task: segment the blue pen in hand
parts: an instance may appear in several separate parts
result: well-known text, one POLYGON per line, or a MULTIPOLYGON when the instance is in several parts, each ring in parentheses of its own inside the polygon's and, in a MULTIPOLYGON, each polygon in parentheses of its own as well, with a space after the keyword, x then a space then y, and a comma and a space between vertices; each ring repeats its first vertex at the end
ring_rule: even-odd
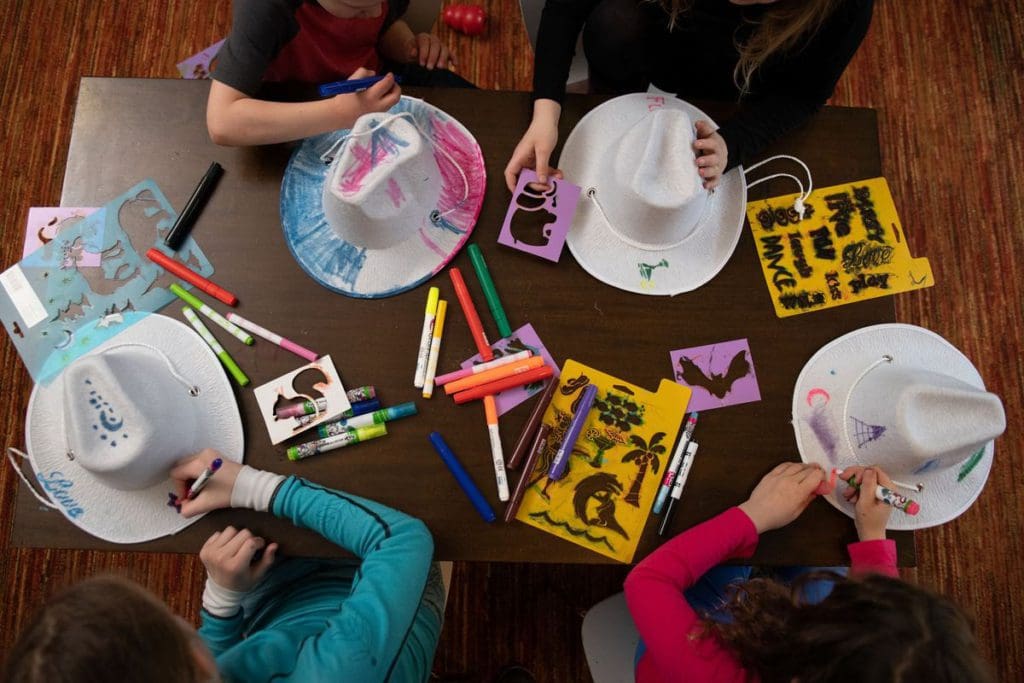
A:
POLYGON ((589 384, 582 392, 578 405, 565 436, 549 468, 548 478, 555 481, 563 478, 566 472, 569 458, 581 432, 597 394, 597 385, 589 384))
MULTIPOLYGON (((341 94, 346 94, 358 92, 368 88, 385 78, 387 74, 383 75, 356 79, 344 80, 323 84, 319 86, 319 93, 321 97, 326 97, 341 94)), ((396 83, 401 83, 401 77, 394 74, 394 79, 396 83)))

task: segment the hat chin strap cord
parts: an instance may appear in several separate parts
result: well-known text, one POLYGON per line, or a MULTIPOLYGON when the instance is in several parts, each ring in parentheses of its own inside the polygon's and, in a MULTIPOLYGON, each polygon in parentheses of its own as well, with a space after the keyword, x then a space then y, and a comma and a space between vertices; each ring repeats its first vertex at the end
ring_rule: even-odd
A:
POLYGON ((25 475, 22 468, 13 456, 17 455, 21 457, 23 461, 33 462, 30 456, 26 453, 14 447, 7 447, 7 457, 14 471, 23 482, 31 494, 42 504, 58 511, 60 507, 38 492, 35 486, 33 486, 25 475))
POLYGON ((431 138, 415 119, 413 113, 407 111, 388 115, 377 122, 366 130, 356 133, 350 133, 337 139, 320 157, 321 161, 330 164, 347 141, 354 138, 368 135, 398 119, 405 118, 417 129, 424 139, 429 140, 436 150, 442 154, 453 166, 459 172, 463 185, 463 196, 454 206, 446 211, 442 212, 436 210, 431 213, 431 219, 434 223, 441 217, 445 216, 455 211, 469 198, 469 185, 466 173, 456 160, 442 147, 434 144, 431 138))
POLYGON ((800 194, 794 202, 793 207, 802 221, 805 214, 805 203, 813 189, 813 178, 807 165, 797 157, 790 155, 776 155, 744 168, 744 175, 765 164, 778 159, 788 159, 796 162, 802 167, 807 177, 808 184, 805 192, 803 183, 798 177, 788 173, 775 173, 756 180, 747 185, 748 190, 763 182, 782 177, 789 178, 795 181, 800 190, 800 194))

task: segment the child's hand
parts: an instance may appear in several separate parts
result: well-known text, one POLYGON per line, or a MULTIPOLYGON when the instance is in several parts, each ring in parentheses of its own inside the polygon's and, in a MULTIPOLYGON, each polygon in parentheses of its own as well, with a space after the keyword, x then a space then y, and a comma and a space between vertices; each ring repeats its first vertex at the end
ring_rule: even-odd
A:
POLYGON ((562 171, 549 167, 549 159, 558 139, 558 122, 561 106, 553 100, 541 99, 534 102, 534 115, 530 126, 514 150, 511 158, 504 171, 507 186, 510 192, 514 192, 520 171, 524 168, 533 167, 537 174, 539 182, 546 185, 550 173, 557 178, 562 178, 562 171))
POLYGON ((815 490, 824 478, 824 473, 820 466, 815 464, 794 463, 782 463, 768 473, 757 485, 748 500, 738 507, 748 515, 755 525, 758 534, 785 526, 796 519, 816 496, 815 490))
POLYGON ((255 536, 247 529, 238 531, 233 527, 229 526, 222 531, 214 533, 205 543, 199 554, 210 578, 222 588, 239 592, 247 592, 259 581, 273 563, 278 545, 274 543, 267 544, 263 538, 255 536), (265 547, 264 555, 254 565, 253 560, 256 553, 265 547))
POLYGON ((892 481, 885 472, 875 467, 867 468, 857 466, 846 468, 839 476, 846 481, 854 476, 861 490, 850 486, 842 493, 845 499, 855 504, 855 513, 854 520, 859 540, 864 541, 886 539, 886 527, 892 511, 892 506, 878 500, 875 495, 878 484, 890 489, 894 488, 892 481))
POLYGON ((447 47, 443 45, 437 36, 429 33, 418 33, 410 43, 409 56, 409 63, 416 62, 430 71, 436 68, 448 68, 456 65, 455 61, 447 47))
POLYGON ((175 485, 175 492, 181 505, 180 512, 185 517, 190 517, 217 509, 230 507, 230 500, 235 481, 242 466, 225 458, 215 450, 207 448, 171 469, 170 475, 175 485), (222 459, 222 464, 202 490, 191 500, 186 499, 187 492, 193 481, 217 458, 222 459))
POLYGON ((728 159, 728 149, 725 141, 707 121, 700 120, 696 124, 697 139, 693 145, 697 155, 696 161, 699 174, 703 180, 704 189, 712 190, 717 186, 725 169, 728 159))
MULTIPOLYGON (((341 94, 334 96, 333 101, 337 103, 338 109, 338 128, 351 128, 359 117, 365 114, 373 112, 385 112, 398 103, 401 96, 401 89, 395 80, 393 74, 386 74, 382 79, 368 88, 356 93, 341 94)), ((360 68, 351 74, 347 80, 351 80, 370 77, 375 75, 374 71, 364 68, 360 68)))

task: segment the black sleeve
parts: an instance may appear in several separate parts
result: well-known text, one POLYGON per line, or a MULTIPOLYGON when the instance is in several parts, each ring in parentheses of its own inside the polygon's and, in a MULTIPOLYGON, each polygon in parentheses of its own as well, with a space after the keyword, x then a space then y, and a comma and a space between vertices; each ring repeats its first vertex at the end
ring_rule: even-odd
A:
POLYGON ((764 73, 758 77, 754 94, 742 100, 737 114, 721 126, 719 132, 726 142, 728 150, 727 170, 741 163, 746 163, 766 146, 792 129, 804 123, 825 104, 832 95, 836 84, 866 35, 872 15, 874 0, 845 0, 803 49, 764 68, 764 73))
POLYGON ((561 103, 564 98, 565 86, 575 52, 577 41, 587 18, 599 0, 547 0, 542 11, 535 49, 533 85, 533 99, 551 99, 561 103))
POLYGON ((393 24, 404 16, 408 9, 410 0, 388 0, 388 10, 386 18, 381 30, 381 35, 389 29, 393 24))
POLYGON ((231 31, 218 53, 211 77, 252 97, 259 91, 264 73, 279 52, 298 33, 298 25, 295 19, 295 11, 302 0, 234 0, 231 31))

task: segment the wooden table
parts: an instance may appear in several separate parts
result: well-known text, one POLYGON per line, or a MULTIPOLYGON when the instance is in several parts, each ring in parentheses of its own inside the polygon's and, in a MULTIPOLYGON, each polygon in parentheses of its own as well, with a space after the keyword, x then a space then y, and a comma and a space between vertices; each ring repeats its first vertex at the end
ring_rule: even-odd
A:
MULTIPOLYGON (((285 146, 242 149, 220 148, 209 142, 204 122, 208 83, 199 81, 86 78, 81 83, 61 202, 65 206, 99 206, 144 178, 153 178, 175 206, 180 208, 212 159, 227 170, 193 233, 216 268, 215 279, 241 297, 238 312, 333 358, 347 386, 375 384, 387 405, 416 399, 421 415, 392 424, 385 440, 297 463, 286 460, 283 447, 271 447, 251 389, 237 390, 246 436, 246 462, 260 468, 298 475, 391 505, 423 519, 435 535, 437 559, 458 560, 597 563, 610 560, 520 523, 483 524, 426 440, 430 430, 441 430, 499 512, 481 407, 455 405, 445 396, 423 401, 411 384, 423 313, 424 287, 385 300, 356 300, 324 290, 301 271, 285 245, 279 219, 279 186, 291 149, 285 146)), ((567 252, 556 265, 497 246, 496 239, 509 199, 501 172, 530 116, 530 97, 525 93, 415 90, 465 124, 478 139, 487 161, 488 192, 473 238, 484 251, 513 327, 531 322, 560 365, 568 357, 652 389, 670 372, 668 350, 748 337, 755 360, 762 401, 703 414, 698 430, 701 448, 673 525, 680 531, 742 501, 762 475, 781 460, 799 460, 790 419, 791 394, 797 373, 812 353, 831 339, 860 327, 895 320, 892 298, 882 298, 782 320, 774 315, 747 228, 726 268, 710 283, 692 293, 670 298, 644 298, 612 288, 588 276, 567 252)), ((810 164, 818 187, 881 175, 875 112, 865 109, 827 108, 804 128, 765 153, 794 153, 810 164)), ((767 564, 837 565, 846 563, 845 543, 855 539, 852 521, 819 499, 796 523, 762 538, 754 561, 767 564)), ((131 547, 138 550, 195 552, 214 529, 239 523, 280 542, 289 554, 331 554, 337 551, 318 537, 267 515, 244 511, 222 511, 208 516, 179 535, 131 547)), ((15 546, 121 548, 84 534, 55 512, 45 510, 21 488, 12 539, 15 546)), ((299 366, 298 358, 266 342, 248 349, 232 343, 229 351, 258 385, 299 366)), ((447 371, 476 352, 460 312, 454 310, 445 332, 440 368, 447 371)), ((568 97, 562 117, 562 138, 599 98, 568 97)), ((530 409, 527 402, 501 420, 506 449, 510 447, 530 409)), ((900 564, 914 564, 913 535, 897 533, 900 564)), ((637 552, 638 561, 657 546, 656 519, 652 518, 637 552)), ((474 276, 466 278, 491 336, 497 336, 474 276)), ((792 192, 785 182, 755 188, 752 198, 792 192)), ((443 275, 432 280, 455 305, 451 282, 443 275)), ((471 273, 469 258, 463 251, 452 263, 471 273)), ((178 317, 181 307, 169 306, 163 313, 178 317)), ((721 115, 725 108, 708 105, 709 115, 721 115)))

